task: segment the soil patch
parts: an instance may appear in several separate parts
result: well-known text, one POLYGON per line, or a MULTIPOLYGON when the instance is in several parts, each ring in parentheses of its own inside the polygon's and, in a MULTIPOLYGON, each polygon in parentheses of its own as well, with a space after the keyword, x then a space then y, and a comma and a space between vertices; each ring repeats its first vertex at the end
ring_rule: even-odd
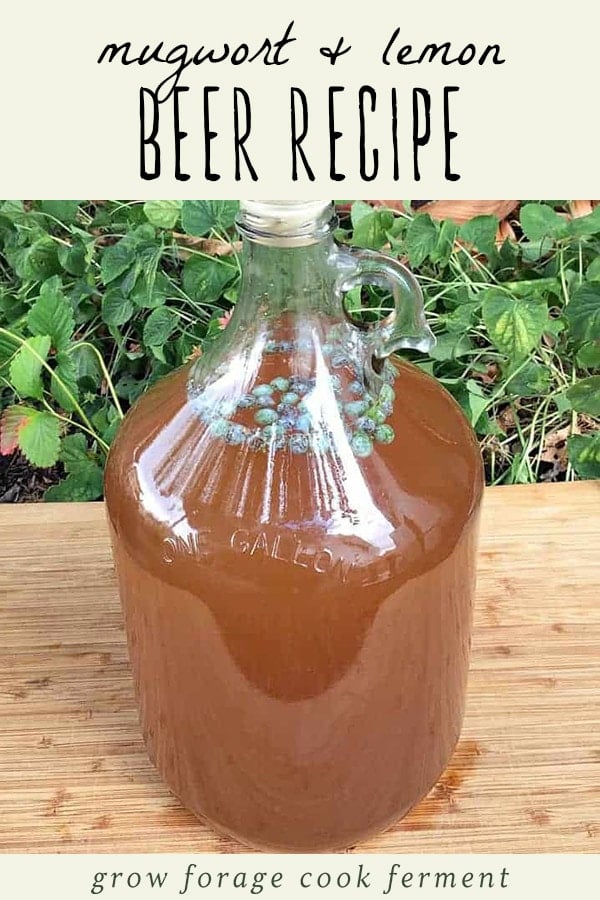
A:
POLYGON ((7 456, 0 456, 0 502, 30 502, 41 501, 47 488, 56 483, 63 477, 63 468, 61 464, 48 469, 37 469, 31 466, 21 453, 14 453, 7 456))

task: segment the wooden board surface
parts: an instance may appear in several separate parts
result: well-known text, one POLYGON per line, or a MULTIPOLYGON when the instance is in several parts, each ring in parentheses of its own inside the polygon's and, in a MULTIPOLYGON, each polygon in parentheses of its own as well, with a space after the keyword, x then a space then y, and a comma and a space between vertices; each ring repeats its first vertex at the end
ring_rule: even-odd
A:
MULTIPOLYGON (((465 726, 452 763, 427 798, 393 829, 353 849, 362 852, 600 852, 600 483, 489 488, 485 496, 471 674, 465 726)), ((179 806, 154 771, 144 751, 137 718, 102 506, 98 504, 1 506, 0 519, 0 851, 72 852, 147 851, 237 852, 244 848, 219 836, 179 806)))

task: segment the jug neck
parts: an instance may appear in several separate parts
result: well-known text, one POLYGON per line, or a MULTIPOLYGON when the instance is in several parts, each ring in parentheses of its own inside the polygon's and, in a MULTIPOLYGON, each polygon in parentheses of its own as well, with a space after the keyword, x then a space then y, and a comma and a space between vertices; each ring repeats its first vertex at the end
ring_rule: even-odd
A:
POLYGON ((328 235, 311 245, 299 247, 279 247, 261 244, 248 240, 243 241, 242 260, 242 276, 238 306, 249 304, 271 314, 288 312, 316 311, 321 309, 330 313, 333 307, 333 285, 337 273, 331 261, 336 251, 332 236, 328 235))
POLYGON ((242 258, 242 278, 238 303, 239 315, 244 319, 255 316, 314 311, 321 311, 331 314, 335 307, 333 286, 338 274, 334 261, 336 247, 333 237, 335 221, 331 204, 324 201, 295 203, 284 201, 265 203, 242 201, 238 227, 243 239, 242 258))
POLYGON ((245 238, 264 245, 283 247, 298 247, 310 245, 332 231, 335 223, 334 207, 331 201, 255 201, 241 200, 239 215, 237 221, 238 228, 245 238))

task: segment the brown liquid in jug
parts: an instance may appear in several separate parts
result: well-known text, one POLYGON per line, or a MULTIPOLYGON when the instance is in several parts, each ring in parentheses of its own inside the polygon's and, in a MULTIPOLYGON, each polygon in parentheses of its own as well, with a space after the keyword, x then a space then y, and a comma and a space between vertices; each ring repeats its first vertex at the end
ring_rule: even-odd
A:
MULTIPOLYGON (((396 397, 390 421, 397 437, 391 444, 377 444, 369 458, 356 459, 343 440, 335 453, 256 452, 215 439, 199 416, 188 387, 189 366, 173 374, 148 392, 124 422, 108 462, 106 488, 118 575, 144 734, 150 754, 166 782, 185 805, 219 829, 258 849, 306 851, 342 849, 396 822, 431 788, 449 761, 461 728, 468 661, 477 519, 482 487, 481 461, 474 436, 453 399, 418 368, 403 362, 394 385, 396 397)), ((255 375, 255 385, 281 375, 281 362, 263 355, 255 375)))

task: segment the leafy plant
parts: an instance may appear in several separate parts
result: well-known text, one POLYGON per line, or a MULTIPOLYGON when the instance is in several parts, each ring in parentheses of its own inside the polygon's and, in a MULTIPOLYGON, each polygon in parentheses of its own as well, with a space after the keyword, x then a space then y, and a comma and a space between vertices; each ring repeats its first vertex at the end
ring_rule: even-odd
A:
MULTIPOLYGON (((394 213, 355 202, 337 237, 393 253, 415 269, 424 291, 428 318, 438 340, 428 359, 414 355, 413 361, 439 380, 456 397, 480 438, 489 484, 600 477, 600 375, 594 374, 600 366, 600 207, 582 218, 572 218, 567 201, 523 202, 514 239, 498 239, 498 220, 492 216, 477 216, 459 227, 450 221, 437 222, 425 213, 413 214, 408 207, 394 213)), ((371 288, 362 294, 362 315, 386 313, 389 301, 371 288)))
MULTIPOLYGON (((237 201, 6 201, 0 201, 0 453, 5 457, 20 451, 34 467, 56 467, 57 482, 45 492, 47 500, 91 500, 101 497, 103 464, 121 418, 138 396, 158 378, 196 354, 227 321, 227 313, 237 298, 240 271, 234 232, 237 201)), ((583 218, 569 218, 566 201, 524 202, 515 239, 497 240, 498 220, 482 215, 459 227, 449 221, 438 222, 406 205, 399 213, 356 200, 341 216, 337 239, 391 253, 416 269, 425 293, 428 317, 438 341, 430 357, 414 356, 414 362, 435 377, 456 397, 479 435, 489 483, 600 477, 600 218, 600 206, 583 218)), ((374 319, 389 310, 389 298, 375 287, 348 297, 354 314, 374 319)))
POLYGON ((239 274, 237 256, 225 233, 231 230, 237 209, 235 201, 153 201, 146 203, 107 201, 3 201, 0 206, 0 452, 6 456, 19 449, 34 467, 59 467, 62 479, 47 491, 47 500, 92 500, 102 495, 102 471, 107 452, 123 413, 147 386, 198 351, 207 335, 218 330, 218 320, 234 296, 239 274), (214 254, 215 243, 229 251, 224 257, 214 254))

